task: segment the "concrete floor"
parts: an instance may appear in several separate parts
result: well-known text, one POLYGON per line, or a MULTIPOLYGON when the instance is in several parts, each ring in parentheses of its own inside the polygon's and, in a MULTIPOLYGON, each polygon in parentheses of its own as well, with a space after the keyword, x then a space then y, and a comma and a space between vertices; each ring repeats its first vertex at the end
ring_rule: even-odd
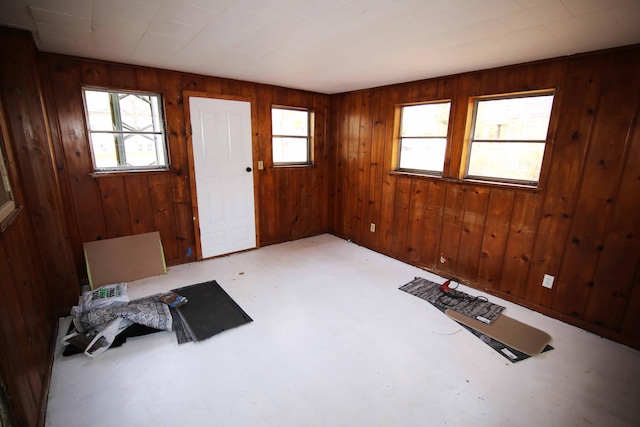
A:
MULTIPOLYGON (((255 321, 200 342, 178 345, 174 334, 166 332, 130 339, 122 347, 109 350, 94 361, 81 355, 62 358, 60 345, 56 350, 46 420, 48 426, 404 426, 640 426, 640 352, 489 295, 490 300, 507 307, 505 314, 550 333, 555 350, 513 364, 426 302, 397 289, 418 275, 441 283, 444 279, 327 234, 202 262, 172 267, 167 275, 129 283, 129 296, 133 299, 187 285, 215 279, 255 321)), ((69 319, 61 319, 61 329, 65 332, 69 319)), ((476 291, 461 287, 464 291, 476 295, 476 291)))

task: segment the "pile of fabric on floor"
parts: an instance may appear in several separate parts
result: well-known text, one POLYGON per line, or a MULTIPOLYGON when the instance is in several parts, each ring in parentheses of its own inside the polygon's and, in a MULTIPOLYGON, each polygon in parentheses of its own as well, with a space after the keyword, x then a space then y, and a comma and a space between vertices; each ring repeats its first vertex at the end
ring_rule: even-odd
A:
POLYGON ((165 294, 159 294, 129 302, 125 283, 104 286, 84 293, 79 300, 79 305, 72 308, 73 325, 69 332, 62 340, 63 345, 70 345, 79 349, 88 357, 95 358, 111 347, 116 337, 131 325, 142 325, 156 331, 173 331, 173 321, 170 308, 186 303, 186 299, 172 292, 165 294))

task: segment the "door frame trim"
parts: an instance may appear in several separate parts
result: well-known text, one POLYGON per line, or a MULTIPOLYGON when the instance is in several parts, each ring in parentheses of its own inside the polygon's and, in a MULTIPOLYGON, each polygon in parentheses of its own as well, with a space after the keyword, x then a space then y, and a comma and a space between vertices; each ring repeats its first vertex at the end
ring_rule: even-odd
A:
POLYGON ((191 118, 190 113, 190 99, 191 97, 250 102, 251 128, 252 152, 253 185, 254 197, 254 217, 255 227, 256 249, 260 248, 259 215, 259 205, 258 201, 259 193, 260 175, 256 173, 257 169, 258 147, 258 116, 256 102, 256 96, 247 96, 233 95, 218 93, 183 90, 183 102, 185 121, 185 127, 190 184, 192 212, 196 247, 196 259, 199 261, 203 260, 202 253, 198 207, 193 149, 191 118))

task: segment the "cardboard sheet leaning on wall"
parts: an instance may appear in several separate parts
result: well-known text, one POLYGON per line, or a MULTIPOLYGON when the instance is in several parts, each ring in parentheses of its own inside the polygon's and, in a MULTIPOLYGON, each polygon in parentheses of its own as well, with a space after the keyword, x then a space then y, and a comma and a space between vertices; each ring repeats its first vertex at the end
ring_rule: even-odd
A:
POLYGON ((83 243, 89 283, 92 289, 105 285, 124 282, 130 282, 134 280, 165 274, 167 270, 159 231, 147 233, 83 243))

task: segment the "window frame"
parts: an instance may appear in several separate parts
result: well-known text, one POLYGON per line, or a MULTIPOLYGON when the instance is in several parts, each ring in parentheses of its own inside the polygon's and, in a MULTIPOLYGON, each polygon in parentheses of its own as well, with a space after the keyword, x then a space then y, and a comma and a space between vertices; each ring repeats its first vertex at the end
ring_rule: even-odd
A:
POLYGON ((446 161, 446 154, 449 147, 451 128, 451 121, 452 107, 453 103, 451 99, 441 99, 431 101, 417 102, 397 105, 397 131, 397 147, 396 151, 397 155, 396 166, 395 172, 417 174, 441 178, 444 176, 444 172, 446 161), (404 115, 404 108, 409 107, 423 105, 429 105, 431 104, 449 104, 449 112, 447 122, 447 133, 443 136, 430 136, 424 137, 414 136, 402 137, 402 127, 404 115), (402 145, 403 139, 441 139, 445 138, 445 157, 443 160, 442 171, 438 171, 422 169, 405 168, 401 167, 402 151, 402 145))
MULTIPOLYGON (((166 122, 166 111, 164 99, 161 93, 148 91, 143 91, 106 87, 87 86, 83 85, 81 88, 83 101, 85 120, 93 171, 96 175, 133 172, 158 172, 170 170, 171 164, 168 136, 166 122), (112 106, 112 114, 117 114, 118 120, 119 130, 105 131, 107 130, 92 130, 90 120, 86 97, 86 91, 104 92, 108 93, 110 97, 122 95, 135 95, 152 96, 157 97, 157 102, 160 131, 151 131, 145 132, 127 131, 123 130, 123 125, 120 117, 119 104, 118 102, 118 111, 114 111, 112 106), (124 147, 123 135, 160 135, 162 140, 162 144, 156 143, 156 155, 159 148, 163 150, 165 160, 165 164, 152 166, 129 166, 120 164, 115 167, 97 167, 96 162, 92 134, 112 134, 114 139, 120 141, 116 147, 116 152, 121 154, 124 147)), ((120 163, 120 156, 117 157, 118 163, 120 163)))
POLYGON ((461 178, 464 180, 480 182, 499 185, 512 185, 521 186, 527 188, 539 188, 544 177, 545 165, 545 161, 549 154, 553 125, 553 117, 554 105, 556 101, 556 89, 544 89, 531 91, 482 96, 470 98, 470 106, 472 114, 470 120, 468 137, 465 142, 465 150, 464 161, 462 165, 461 178), (549 96, 550 94, 553 98, 547 126, 547 131, 544 140, 496 140, 474 139, 478 109, 477 107, 479 102, 505 99, 528 98, 544 96, 549 96), (533 181, 496 177, 470 175, 469 170, 471 163, 472 146, 474 142, 505 143, 540 143, 544 144, 543 154, 538 175, 538 181, 533 181))
POLYGON ((8 197, 7 201, 0 205, 0 224, 4 224, 11 216, 15 212, 17 207, 15 199, 15 195, 13 191, 9 175, 9 170, 4 152, 3 147, 0 147, 0 185, 2 185, 8 197))
POLYGON ((300 107, 277 105, 273 104, 271 107, 271 147, 272 163, 274 167, 281 167, 310 166, 314 165, 313 147, 313 143, 315 116, 313 108, 300 107), (303 111, 307 113, 307 136, 304 137, 296 135, 276 134, 273 131, 273 110, 276 109, 280 110, 303 111), (307 155, 306 161, 300 162, 276 162, 273 157, 274 149, 274 138, 291 138, 306 139, 307 155))

